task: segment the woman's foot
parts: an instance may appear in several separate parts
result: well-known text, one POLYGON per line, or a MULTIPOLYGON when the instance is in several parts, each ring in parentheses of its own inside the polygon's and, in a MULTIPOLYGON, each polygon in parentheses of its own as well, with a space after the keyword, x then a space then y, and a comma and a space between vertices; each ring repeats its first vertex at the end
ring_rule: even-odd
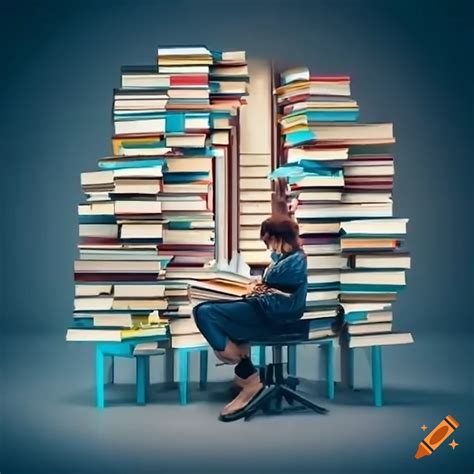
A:
POLYGON ((225 406, 221 412, 221 417, 225 417, 233 414, 244 409, 252 400, 263 388, 263 384, 261 383, 260 378, 258 373, 255 373, 246 379, 240 379, 239 383, 242 389, 238 395, 229 403, 225 406))

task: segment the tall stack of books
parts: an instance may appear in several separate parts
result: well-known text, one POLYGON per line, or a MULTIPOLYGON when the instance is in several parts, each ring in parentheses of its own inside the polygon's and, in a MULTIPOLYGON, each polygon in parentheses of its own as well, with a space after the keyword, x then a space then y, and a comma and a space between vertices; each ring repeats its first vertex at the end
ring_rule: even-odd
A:
POLYGON ((251 79, 249 100, 247 105, 241 112, 240 128, 239 177, 239 233, 238 248, 245 262, 251 267, 253 272, 257 273, 270 262, 269 253, 260 238, 260 223, 271 215, 271 183, 267 177, 272 168, 272 67, 268 61, 258 60, 251 60, 249 64, 249 71, 251 79))
POLYGON ((394 141, 392 123, 359 123, 359 105, 351 98, 350 78, 346 76, 312 76, 306 67, 288 70, 281 74, 281 85, 275 91, 280 111, 278 118, 280 145, 281 165, 272 175, 273 179, 280 176, 288 178, 293 192, 300 202, 295 214, 299 224, 305 250, 308 255, 309 287, 307 302, 307 318, 320 321, 317 326, 312 320, 312 327, 324 328, 325 323, 333 329, 337 326, 334 319, 328 319, 329 313, 334 318, 340 304, 345 312, 345 333, 348 337, 350 346, 407 342, 412 342, 411 334, 392 334, 390 304, 405 284, 404 269, 409 268, 410 260, 407 254, 393 253, 398 247, 405 230, 406 220, 392 219, 393 156, 386 151, 394 141), (363 334, 378 334, 377 342, 361 338, 363 334))
POLYGON ((226 216, 222 193, 227 191, 226 162, 231 159, 231 137, 237 123, 238 109, 245 101, 248 77, 245 73, 245 52, 219 53, 202 46, 158 48, 156 64, 149 66, 126 66, 122 68, 121 87, 114 91, 113 117, 115 133, 112 139, 113 156, 98 160, 101 171, 82 174, 83 189, 88 195, 88 204, 80 206, 81 259, 75 263, 76 291, 75 324, 68 332, 67 340, 104 340, 103 332, 109 330, 108 323, 114 323, 115 341, 127 336, 133 327, 133 337, 146 337, 145 330, 166 333, 168 320, 172 329, 175 320, 191 318, 192 306, 189 297, 189 280, 212 265, 217 257, 226 259, 228 255, 226 216), (91 253, 101 262, 86 262, 91 253), (103 311, 98 324, 93 311, 103 311), (116 326, 118 310, 124 326, 116 326), (97 300, 93 304, 82 300, 86 296, 97 300), (117 303, 124 293, 127 297, 126 303, 117 303), (108 296, 110 307, 106 304, 104 294, 108 296), (216 220, 220 223, 216 235, 216 220), (123 310, 128 310, 126 321, 123 310))

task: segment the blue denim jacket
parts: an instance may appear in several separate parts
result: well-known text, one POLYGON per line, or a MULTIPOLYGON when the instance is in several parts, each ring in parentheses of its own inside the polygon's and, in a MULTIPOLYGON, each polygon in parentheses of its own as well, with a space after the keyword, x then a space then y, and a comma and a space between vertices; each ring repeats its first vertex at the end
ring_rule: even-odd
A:
POLYGON ((254 297, 263 314, 273 322, 278 323, 287 323, 300 319, 303 315, 306 303, 307 287, 307 261, 306 256, 302 249, 286 255, 280 255, 267 270, 262 280, 269 286, 286 293, 287 294, 265 294, 254 297))

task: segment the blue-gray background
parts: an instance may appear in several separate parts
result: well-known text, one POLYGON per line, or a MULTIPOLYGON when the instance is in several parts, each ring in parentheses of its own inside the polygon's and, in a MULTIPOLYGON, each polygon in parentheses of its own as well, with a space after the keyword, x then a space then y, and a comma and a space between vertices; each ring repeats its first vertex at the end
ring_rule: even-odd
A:
MULTIPOLYGON (((132 429, 133 436, 109 414, 111 427, 98 426, 92 406, 92 361, 89 348, 66 347, 62 340, 71 315, 73 296, 72 272, 77 242, 76 206, 81 200, 79 173, 96 168, 96 158, 110 154, 112 88, 118 85, 121 64, 151 64, 159 44, 205 44, 216 50, 246 49, 248 56, 274 59, 278 68, 307 64, 315 74, 350 74, 353 94, 360 104, 362 121, 389 121, 395 123, 396 145, 395 215, 410 218, 408 243, 414 265, 408 276, 408 287, 396 305, 395 329, 412 331, 418 343, 408 348, 391 348, 387 351, 388 383, 399 377, 401 385, 432 384, 432 391, 391 395, 398 414, 384 408, 388 425, 408 414, 405 406, 417 405, 415 421, 409 425, 413 431, 428 418, 416 403, 449 387, 450 393, 472 395, 472 325, 471 293, 473 288, 470 220, 472 213, 472 147, 473 101, 471 71, 473 35, 472 1, 182 1, 167 2, 39 2, 7 1, 0 4, 1 91, 1 256, 0 291, 2 319, 2 406, 3 472, 87 472, 113 466, 115 449, 99 451, 91 439, 121 434, 121 462, 127 452, 126 438, 139 439, 143 425, 132 429), (79 405, 83 424, 97 428, 94 433, 74 432, 79 405), (37 414, 59 411, 61 415, 38 419, 37 414), (66 454, 72 459, 76 470, 64 466, 66 454), (73 397, 85 387, 83 401, 73 397), (71 395, 61 396, 67 386, 71 395)), ((219 429, 225 437, 226 430, 205 418, 201 427, 171 403, 165 432, 172 431, 173 414, 180 417, 180 429, 197 435, 219 429)), ((236 447, 249 440, 235 427, 227 431, 231 440, 216 453, 209 439, 208 457, 196 448, 211 469, 216 458, 224 461, 240 450, 232 447, 232 436, 237 437, 236 447)), ((335 442, 342 434, 335 431, 327 448, 324 472, 344 472, 335 442)), ((362 451, 360 472, 383 471, 384 451, 374 447, 377 457, 362 451)), ((446 456, 445 470, 457 464, 469 473, 474 469, 459 446, 456 458, 446 456)), ((295 427, 296 436, 320 440, 330 435, 318 431, 318 419, 307 435, 304 427, 295 427)), ((283 419, 261 426, 262 438, 277 427, 282 430, 278 443, 287 443, 283 419)), ((319 465, 307 450, 297 456, 302 471, 319 465)), ((399 456, 389 460, 393 470, 398 460, 407 472, 415 472, 415 466, 399 456)), ((271 465, 272 446, 265 445, 260 463, 271 465)), ((429 418, 434 424, 448 413, 432 409, 429 418)), ((370 407, 366 407, 381 434, 385 428, 370 407)), ((185 464, 168 460, 168 470, 185 470, 185 464)), ((351 421, 352 408, 342 417, 340 428, 351 421)), ((472 415, 467 403, 460 401, 465 418, 472 415)), ((129 426, 138 412, 131 411, 124 415, 129 426)), ((152 446, 141 456, 152 458, 152 446)), ((428 469, 433 473, 439 465, 433 462, 428 469)), ((180 437, 175 433, 175 447, 180 446, 180 437)), ((334 429, 329 417, 325 430, 334 429)))

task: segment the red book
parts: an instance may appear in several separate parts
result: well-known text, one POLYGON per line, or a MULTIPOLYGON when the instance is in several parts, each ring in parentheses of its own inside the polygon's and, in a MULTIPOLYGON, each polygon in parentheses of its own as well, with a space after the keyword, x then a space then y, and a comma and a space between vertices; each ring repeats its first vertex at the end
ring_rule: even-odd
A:
POLYGON ((74 280, 77 282, 93 282, 136 281, 156 281, 164 278, 157 273, 142 273, 144 274, 136 273, 74 273, 74 280))
POLYGON ((172 75, 170 78, 170 87, 197 86, 208 86, 208 74, 180 74, 178 75, 172 75))
POLYGON ((349 76, 310 76, 310 81, 325 82, 342 82, 346 83, 351 81, 351 77, 349 76))

